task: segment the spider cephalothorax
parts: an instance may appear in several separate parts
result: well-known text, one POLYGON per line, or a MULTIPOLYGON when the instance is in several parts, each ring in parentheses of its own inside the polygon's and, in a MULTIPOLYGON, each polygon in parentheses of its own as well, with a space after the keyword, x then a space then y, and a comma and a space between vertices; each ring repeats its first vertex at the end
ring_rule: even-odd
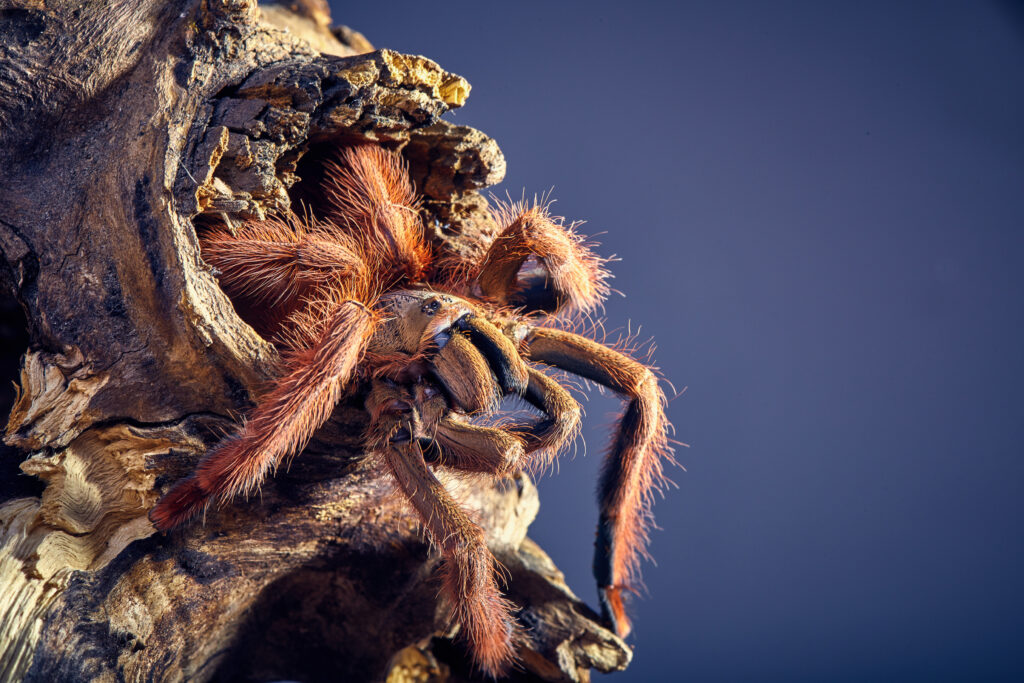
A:
POLYGON ((363 390, 370 422, 364 438, 368 451, 377 454, 422 521, 428 537, 443 556, 442 589, 481 669, 497 675, 514 659, 514 643, 520 632, 495 581, 493 560, 482 531, 433 476, 433 466, 500 476, 556 457, 574 437, 581 421, 579 404, 544 370, 553 368, 580 376, 623 395, 628 404, 606 458, 599 489, 600 517, 594 564, 604 618, 623 636, 629 631, 622 596, 639 582, 638 564, 645 551, 652 491, 661 483, 663 462, 671 457, 661 391, 652 369, 617 350, 551 324, 550 314, 586 313, 600 303, 607 292, 603 262, 541 205, 513 204, 495 213, 503 229, 477 258, 433 257, 425 239, 412 186, 398 156, 375 147, 354 147, 343 151, 328 171, 322 190, 328 209, 322 222, 294 218, 248 223, 235 233, 222 226, 200 235, 204 258, 220 272, 220 282, 245 317, 280 348, 279 377, 253 408, 239 434, 220 443, 200 461, 194 473, 174 486, 150 514, 156 526, 165 530, 184 522, 212 503, 253 491, 281 463, 301 451, 344 393, 363 390), (495 411, 504 395, 520 395, 541 414, 538 418, 491 427, 475 424, 470 417, 495 411))

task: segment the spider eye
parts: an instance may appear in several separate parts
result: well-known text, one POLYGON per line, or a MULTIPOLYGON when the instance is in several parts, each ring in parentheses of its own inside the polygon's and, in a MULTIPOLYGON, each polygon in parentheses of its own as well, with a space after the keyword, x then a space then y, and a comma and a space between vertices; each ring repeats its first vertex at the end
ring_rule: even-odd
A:
POLYGON ((439 310, 441 306, 440 302, 436 299, 432 299, 422 304, 421 311, 428 316, 432 316, 439 310))

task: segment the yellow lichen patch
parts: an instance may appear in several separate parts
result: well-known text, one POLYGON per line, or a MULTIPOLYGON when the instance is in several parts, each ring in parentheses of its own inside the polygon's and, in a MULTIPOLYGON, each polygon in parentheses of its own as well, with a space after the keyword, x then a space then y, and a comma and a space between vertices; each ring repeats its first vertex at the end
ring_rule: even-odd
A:
POLYGON ((81 352, 76 348, 65 354, 53 354, 37 351, 27 352, 23 361, 17 400, 8 419, 5 443, 29 451, 42 448, 64 446, 89 425, 91 419, 87 411, 90 401, 109 381, 109 375, 93 372, 84 362, 81 352))
POLYGON ((471 86, 468 81, 460 76, 449 74, 449 77, 440 84, 439 89, 441 100, 453 108, 461 107, 468 98, 471 90, 471 86))
POLYGON ((340 71, 339 70, 338 75, 343 78, 356 88, 361 88, 369 86, 376 82, 379 76, 380 72, 377 64, 371 61, 362 61, 351 67, 340 71))
POLYGON ((471 88, 469 83, 461 77, 444 71, 438 64, 422 56, 406 55, 385 49, 380 51, 381 58, 387 68, 385 81, 389 78, 393 84, 408 87, 428 88, 431 96, 442 101, 452 108, 462 107, 468 97, 471 88))

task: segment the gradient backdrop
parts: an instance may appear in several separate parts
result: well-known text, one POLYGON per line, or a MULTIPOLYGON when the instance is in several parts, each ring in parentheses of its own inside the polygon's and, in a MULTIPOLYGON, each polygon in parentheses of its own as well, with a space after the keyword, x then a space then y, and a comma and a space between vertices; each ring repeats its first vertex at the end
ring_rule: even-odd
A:
MULTIPOLYGON (((625 293, 607 304, 609 328, 639 324, 658 341, 657 361, 683 394, 669 405, 687 472, 673 472, 679 487, 658 504, 647 597, 635 602, 635 663, 610 681, 1024 680, 1024 542, 1021 535, 1024 461, 1024 7, 1010 2, 516 3, 334 2, 334 19, 362 31, 375 45, 429 56, 473 83, 472 97, 450 120, 482 129, 501 143, 509 174, 499 193, 554 191, 558 213, 588 221, 584 232, 601 233, 602 253, 618 255, 615 286, 625 293)), ((586 450, 541 483, 542 510, 531 534, 550 552, 576 591, 594 605, 590 563, 596 514, 593 491, 613 398, 598 395, 587 404, 586 450)))

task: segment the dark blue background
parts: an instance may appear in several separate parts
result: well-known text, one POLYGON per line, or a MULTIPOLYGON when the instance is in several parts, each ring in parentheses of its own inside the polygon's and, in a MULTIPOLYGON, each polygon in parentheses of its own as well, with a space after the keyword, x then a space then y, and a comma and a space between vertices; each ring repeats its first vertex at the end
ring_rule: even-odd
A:
MULTIPOLYGON (((687 472, 673 472, 679 487, 656 506, 659 524, 645 576, 651 595, 635 602, 635 664, 614 681, 973 680, 1024 678, 1024 545, 1021 538, 1024 431, 1024 27, 1020 4, 987 2, 755 3, 431 3, 335 3, 334 18, 365 33, 378 46, 427 55, 474 84, 469 102, 450 119, 480 128, 498 140, 508 160, 508 178, 499 191, 555 192, 557 211, 602 234, 602 253, 620 255, 614 284, 628 296, 608 302, 609 328, 639 323, 658 343, 657 362, 684 394, 670 404, 687 472)), ((599 395, 587 404, 587 450, 541 484, 542 512, 531 534, 551 553, 577 592, 593 604, 590 558, 596 514, 592 491, 607 432, 600 427, 617 402, 599 395)))

